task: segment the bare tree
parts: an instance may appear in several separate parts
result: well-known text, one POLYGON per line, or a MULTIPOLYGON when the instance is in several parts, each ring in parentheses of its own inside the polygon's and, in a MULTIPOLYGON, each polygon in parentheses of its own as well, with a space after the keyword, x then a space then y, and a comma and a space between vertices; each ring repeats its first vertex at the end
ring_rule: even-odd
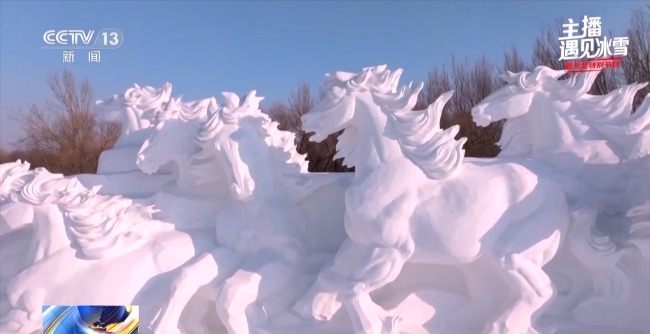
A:
POLYGON ((280 123, 279 128, 282 130, 290 131, 296 133, 297 141, 301 141, 302 133, 302 129, 301 116, 311 109, 316 101, 311 94, 311 92, 309 85, 305 83, 301 83, 297 88, 290 93, 287 103, 277 102, 274 103, 269 107, 267 112, 272 119, 280 123))
POLYGON ((563 69, 563 64, 560 60, 561 53, 560 44, 558 38, 561 33, 562 19, 557 19, 556 22, 555 29, 548 27, 542 28, 540 35, 536 39, 533 46, 532 62, 534 66, 546 66, 555 69, 563 69))
MULTIPOLYGON (((650 82, 650 5, 634 9, 630 21, 627 31, 627 35, 629 39, 628 52, 627 56, 622 59, 621 66, 625 81, 629 84, 637 82, 650 82)), ((650 93, 650 87, 646 86, 645 88, 639 91, 635 97, 634 106, 635 110, 641 103, 646 95, 650 93)))
POLYGON ((315 98, 312 96, 310 86, 306 83, 303 82, 293 91, 289 94, 288 103, 288 112, 293 115, 291 125, 299 143, 302 143, 304 134, 302 127, 301 117, 313 107, 315 103, 315 98))
POLYGON ((515 46, 512 46, 511 49, 504 52, 504 62, 502 70, 500 72, 504 73, 508 71, 515 73, 531 70, 531 66, 525 63, 518 50, 515 46))
MULTIPOLYGON (((445 66, 441 69, 435 68, 429 71, 426 80, 418 98, 418 102, 415 107, 416 110, 422 110, 432 103, 442 94, 453 89, 450 80, 450 76, 445 66)), ((441 123, 443 127, 449 124, 450 104, 449 102, 444 108, 444 112, 441 118, 441 123)))
POLYGON ((290 112, 288 107, 285 103, 279 102, 274 102, 265 112, 275 121, 279 123, 278 127, 280 130, 287 131, 297 132, 299 130, 295 124, 300 121, 298 116, 290 112))
POLYGON ((48 79, 48 87, 54 96, 54 101, 46 101, 44 109, 33 105, 26 113, 17 108, 15 116, 22 124, 24 128, 24 134, 17 142, 19 148, 32 156, 36 155, 40 157, 44 165, 52 171, 67 174, 91 173, 96 171, 99 154, 113 145, 119 135, 119 125, 110 123, 97 123, 91 109, 94 101, 92 88, 88 80, 84 80, 78 88, 74 77, 69 71, 64 71, 62 76, 55 74, 48 79))
POLYGON ((605 95, 614 90, 620 87, 621 83, 621 77, 616 69, 603 69, 598 75, 588 93, 594 95, 605 95))
POLYGON ((460 131, 457 137, 467 137, 465 148, 467 156, 478 157, 489 157, 497 155, 499 150, 496 144, 500 136, 503 122, 496 122, 484 128, 476 126, 471 115, 471 108, 480 102, 501 85, 494 68, 484 56, 471 65, 467 60, 461 64, 452 56, 452 68, 451 72, 455 93, 451 100, 452 119, 450 123, 460 125, 460 131))
POLYGON ((12 160, 11 152, 12 154, 12 152, 2 147, 0 147, 0 164, 14 161, 16 160, 12 160))
POLYGON ((290 93, 287 103, 275 103, 268 109, 268 113, 272 119, 279 123, 279 129, 294 132, 296 135, 296 143, 298 152, 302 154, 307 154, 307 159, 309 162, 309 170, 313 172, 346 172, 355 170, 344 165, 342 159, 335 160, 337 138, 343 131, 332 134, 323 141, 319 143, 314 143, 309 140, 310 135, 306 134, 302 128, 301 116, 308 112, 314 105, 316 101, 311 92, 310 86, 305 83, 301 83, 297 88, 290 93))
MULTIPOLYGON (((421 110, 426 108, 438 98, 442 94, 453 89, 453 85, 451 83, 451 76, 444 64, 441 68, 435 67, 428 71, 427 77, 423 83, 423 87, 419 94, 414 110, 421 110)), ((444 108, 444 112, 449 114, 451 103, 447 103, 444 108)), ((445 114, 443 114, 441 118, 445 119, 445 114)))
POLYGON ((495 156, 500 151, 495 144, 501 134, 502 122, 497 122, 485 128, 476 127, 470 113, 472 107, 477 104, 494 91, 500 84, 494 68, 484 56, 471 66, 467 59, 463 62, 458 61, 452 54, 450 71, 444 66, 440 69, 434 68, 429 73, 423 89, 420 94, 416 108, 421 109, 432 103, 443 93, 453 89, 455 93, 444 109, 441 118, 441 127, 447 128, 455 124, 459 125, 461 129, 457 137, 467 137, 468 140, 464 147, 468 156, 483 157, 495 156))

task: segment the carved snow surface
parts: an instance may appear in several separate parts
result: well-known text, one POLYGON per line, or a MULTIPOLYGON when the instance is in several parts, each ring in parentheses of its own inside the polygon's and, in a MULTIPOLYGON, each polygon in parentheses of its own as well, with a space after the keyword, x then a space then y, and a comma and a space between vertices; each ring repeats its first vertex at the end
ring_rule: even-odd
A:
POLYGON ((171 83, 159 88, 135 85, 122 94, 97 102, 96 114, 101 121, 121 122, 123 131, 115 147, 102 153, 97 174, 62 176, 20 161, 0 165, 0 332, 23 334, 41 332, 41 305, 64 304, 140 305, 141 333, 237 333, 368 333, 509 334, 648 333, 650 308, 650 97, 632 114, 632 98, 646 83, 626 85, 604 96, 587 95, 597 73, 591 72, 556 80, 566 72, 540 67, 530 72, 504 74, 506 84, 472 109, 473 118, 480 127, 506 118, 499 157, 488 159, 466 158, 458 127, 440 128, 440 116, 454 91, 446 92, 424 110, 412 110, 423 84, 398 85, 402 70, 380 66, 364 68, 359 73, 341 72, 329 73, 323 84, 323 97, 302 119, 304 128, 316 142, 342 129, 335 156, 356 167, 356 173, 308 173, 306 158, 295 150, 295 134, 283 130, 259 109, 262 99, 254 90, 242 97, 228 91, 219 96, 191 102, 173 96, 171 83))

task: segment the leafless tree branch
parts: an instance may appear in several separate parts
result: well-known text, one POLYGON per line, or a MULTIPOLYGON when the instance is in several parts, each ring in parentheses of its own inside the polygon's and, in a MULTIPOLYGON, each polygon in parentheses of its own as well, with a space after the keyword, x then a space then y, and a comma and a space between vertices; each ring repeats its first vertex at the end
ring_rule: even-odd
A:
POLYGON ((119 135, 119 124, 98 124, 92 112, 93 94, 92 85, 85 79, 78 88, 74 76, 65 70, 61 76, 55 74, 50 77, 47 82, 48 87, 53 95, 53 101, 47 101, 42 109, 34 105, 27 112, 23 112, 19 109, 15 116, 23 124, 24 134, 17 142, 20 154, 30 157, 33 167, 44 166, 52 171, 66 174, 91 173, 96 171, 99 154, 113 145, 119 135))

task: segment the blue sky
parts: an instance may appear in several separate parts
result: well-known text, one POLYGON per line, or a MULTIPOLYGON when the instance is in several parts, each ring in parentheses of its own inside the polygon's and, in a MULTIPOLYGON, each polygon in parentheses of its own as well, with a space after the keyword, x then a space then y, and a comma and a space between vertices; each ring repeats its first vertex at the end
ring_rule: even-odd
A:
POLYGON ((94 86, 97 99, 123 92, 134 83, 157 86, 169 80, 174 86, 174 95, 183 95, 185 99, 196 99, 219 95, 222 90, 242 94, 254 88, 270 102, 284 99, 302 80, 316 86, 326 72, 340 70, 356 71, 363 67, 382 64, 405 69, 403 80, 423 80, 428 70, 449 61, 451 54, 472 59, 484 55, 501 65, 503 52, 511 46, 517 46, 525 58, 529 59, 533 42, 542 27, 554 24, 557 17, 574 18, 577 22, 583 15, 602 16, 604 30, 622 32, 628 22, 630 10, 645 3, 641 1, 493 1, 444 2, 440 1, 332 1, 303 1, 139 1, 86 2, 66 1, 0 1, 0 145, 13 141, 19 133, 17 123, 7 119, 8 109, 18 106, 26 107, 50 97, 46 84, 48 75, 68 69, 79 79, 88 78, 94 86), (119 49, 102 51, 100 63, 89 63, 83 50, 77 52, 74 64, 63 64, 61 50, 42 50, 42 35, 48 29, 99 29, 116 27, 124 33, 124 43, 119 49))

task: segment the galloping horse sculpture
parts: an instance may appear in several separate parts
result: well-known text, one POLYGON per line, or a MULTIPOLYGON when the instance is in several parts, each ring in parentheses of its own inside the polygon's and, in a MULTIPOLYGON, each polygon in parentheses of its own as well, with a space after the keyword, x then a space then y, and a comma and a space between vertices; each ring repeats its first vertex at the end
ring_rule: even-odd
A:
MULTIPOLYGON (((344 237, 341 221, 343 211, 341 195, 348 179, 344 174, 308 175, 304 157, 296 152, 293 133, 278 130, 277 125, 258 109, 260 99, 253 90, 240 104, 239 97, 232 93, 223 93, 226 103, 201 126, 195 138, 201 149, 188 161, 198 183, 208 185, 216 191, 222 190, 229 195, 216 217, 217 237, 220 247, 204 255, 186 268, 172 286, 172 300, 152 325, 154 332, 174 332, 183 307, 200 287, 209 285, 216 301, 218 315, 230 333, 247 333, 254 327, 289 307, 309 285, 315 272, 323 261, 333 254, 340 245, 344 237), (333 192, 340 200, 325 204, 317 200, 333 192), (320 197, 311 197, 318 190, 320 197)), ((152 173, 161 161, 147 162, 149 152, 166 149, 154 140, 142 152, 139 165, 152 173)), ((188 142, 187 152, 194 152, 195 148, 188 142)))
POLYGON ((464 159, 463 140, 454 139, 459 129, 457 125, 445 130, 440 129, 440 115, 452 92, 444 93, 426 110, 412 110, 422 85, 414 86, 410 84, 396 91, 401 69, 391 73, 385 66, 364 69, 360 74, 339 72, 329 75, 323 89, 329 94, 302 118, 305 131, 314 133, 312 140, 318 141, 335 132, 344 130, 337 145, 341 156, 356 169, 354 182, 345 193, 346 205, 345 226, 348 238, 337 254, 334 264, 325 268, 309 294, 295 306, 295 310, 306 317, 329 319, 336 310, 332 301, 336 294, 347 310, 356 333, 395 332, 399 319, 384 313, 371 299, 369 293, 393 281, 406 261, 458 265, 484 258, 492 259, 494 270, 500 273, 512 294, 503 313, 485 327, 484 332, 493 334, 516 333, 538 333, 534 328, 535 316, 553 296, 555 290, 542 267, 553 258, 567 231, 572 225, 590 223, 590 210, 567 206, 567 195, 557 182, 520 164, 488 159, 464 159))
POLYGON ((507 119, 499 144, 501 150, 499 157, 528 157, 547 163, 565 174, 574 176, 598 190, 610 190, 618 172, 616 165, 632 157, 649 155, 648 147, 638 146, 640 136, 647 136, 650 119, 650 112, 638 112, 631 115, 633 99, 636 92, 648 83, 626 85, 602 96, 587 94, 599 72, 595 71, 578 74, 564 80, 555 80, 567 72, 540 66, 532 72, 509 73, 502 76, 507 85, 493 93, 472 109, 473 120, 480 126, 486 126, 491 122, 507 119))
POLYGON ((3 174, 2 186, 3 192, 2 212, 4 220, 14 224, 7 233, 26 228, 32 228, 32 244, 28 263, 21 263, 12 258, 3 260, 3 269, 14 273, 6 283, 6 296, 10 309, 0 320, 0 333, 31 333, 41 327, 40 308, 54 300, 76 303, 84 302, 80 300, 70 300, 64 288, 77 273, 67 271, 60 265, 73 266, 87 273, 92 271, 107 281, 113 279, 113 283, 106 285, 106 291, 98 291, 93 274, 75 280, 77 292, 84 291, 85 301, 99 301, 114 298, 125 298, 124 294, 131 294, 128 300, 116 300, 122 303, 131 301, 133 297, 148 279, 185 262, 194 254, 179 251, 175 256, 147 259, 146 250, 153 245, 179 243, 189 248, 190 244, 184 236, 173 232, 173 225, 151 219, 153 208, 124 197, 98 195, 99 186, 87 190, 74 178, 50 173, 41 167, 30 172, 28 164, 19 162, 1 165, 11 168, 3 174), (112 266, 106 267, 107 263, 125 256, 132 252, 144 260, 138 271, 140 276, 128 278, 120 271, 132 267, 132 261, 113 261, 112 266), (122 283, 117 277, 121 277, 134 285, 129 289, 119 288, 122 283), (23 217, 3 215, 19 211, 11 208, 17 204, 23 217), (101 259, 109 262, 88 261, 101 259), (49 273, 50 277, 45 280, 41 279, 49 273), (117 295, 112 289, 121 290, 117 295), (57 271, 55 277, 50 274, 57 271), (162 236, 162 241, 155 241, 162 236), (16 222, 23 223, 19 227, 16 222))
POLYGON ((182 102, 180 98, 172 98, 160 109, 151 111, 147 116, 152 124, 147 137, 139 148, 136 158, 136 165, 143 172, 150 175, 164 170, 171 173, 173 181, 165 185, 150 198, 151 203, 161 208, 157 214, 156 218, 174 221, 178 229, 213 226, 213 217, 221 208, 222 200, 220 196, 220 191, 211 185, 202 184, 192 170, 192 155, 199 152, 200 148, 196 141, 197 131, 210 115, 214 114, 218 108, 216 99, 212 98, 189 102, 182 102))
POLYGON ((148 86, 142 87, 135 85, 121 95, 115 95, 110 98, 97 101, 94 111, 100 121, 120 123, 121 127, 121 134, 113 148, 102 152, 99 159, 97 173, 104 173, 127 172, 137 170, 134 157, 150 130, 151 120, 158 110, 165 107, 171 96, 172 84, 166 83, 159 89, 148 86))
POLYGON ((148 128, 150 125, 150 117, 149 113, 154 112, 162 107, 170 100, 172 88, 172 84, 166 83, 159 89, 149 86, 141 87, 137 84, 130 88, 122 95, 114 95, 110 98, 97 101, 95 108, 95 113, 101 121, 110 122, 119 122, 122 126, 122 134, 123 136, 136 131, 148 128))
POLYGON ((136 163, 140 170, 148 174, 152 174, 167 164, 174 164, 176 187, 183 191, 195 192, 200 185, 191 170, 191 162, 190 157, 200 149, 196 142, 196 134, 199 128, 207 119, 211 115, 217 111, 218 105, 214 98, 206 99, 190 103, 183 103, 180 98, 171 98, 164 107, 151 114, 153 127, 148 138, 144 140, 137 154, 136 163))
POLYGON ((13 163, 2 164, 0 170, 0 235, 6 235, 22 230, 31 230, 31 242, 26 252, 21 254, 21 264, 15 263, 2 269, 2 291, 4 291, 6 280, 29 266, 51 255, 62 248, 67 247, 69 242, 65 231, 64 218, 59 209, 58 204, 64 197, 66 193, 84 190, 74 179, 67 179, 59 174, 52 174, 43 168, 37 168, 32 171, 29 163, 18 160, 13 163))
POLYGON ((133 86, 126 93, 97 103, 99 119, 123 122, 123 131, 115 149, 103 152, 98 175, 60 176, 19 162, 0 165, 0 333, 23 334, 39 330, 42 304, 139 304, 142 333, 223 333, 222 324, 229 333, 361 333, 410 332, 516 334, 559 332, 639 333, 648 328, 650 281, 650 173, 650 98, 630 116, 630 98, 643 84, 627 85, 603 97, 585 94, 596 74, 581 74, 563 82, 555 79, 564 72, 541 68, 529 73, 506 75, 507 85, 478 105, 472 113, 479 125, 507 117, 501 156, 491 159, 465 159, 458 127, 440 128, 440 114, 453 92, 444 93, 425 110, 412 110, 422 85, 397 87, 401 72, 377 66, 358 74, 339 72, 328 76, 321 100, 303 118, 305 132, 314 132, 313 141, 344 129, 337 144, 338 155, 357 168, 355 173, 308 173, 305 156, 297 153, 294 134, 280 129, 259 107, 261 98, 253 91, 241 100, 235 93, 224 93, 222 106, 213 98, 189 102, 171 96, 171 84, 157 88, 133 86), (347 311, 348 319, 332 316, 340 309, 347 311), (205 307, 206 298, 217 310, 205 307))
MULTIPOLYGON (((592 298, 582 302, 573 312, 576 318, 585 318, 589 322, 606 317, 612 311, 600 311, 601 315, 595 316, 588 312, 597 312, 601 309, 615 309, 626 303, 631 290, 629 279, 639 269, 620 260, 625 254, 639 250, 647 255, 650 242, 650 206, 648 189, 650 178, 646 161, 650 156, 650 96, 632 113, 633 96, 648 83, 637 83, 624 86, 602 96, 587 94, 599 71, 576 74, 565 80, 555 80, 567 72, 539 66, 533 72, 507 73, 501 77, 507 84, 489 96, 472 109, 473 118, 478 125, 485 126, 491 122, 507 119, 499 144, 501 151, 499 157, 534 159, 550 166, 559 173, 575 177, 597 197, 599 202, 598 232, 601 236, 597 246, 606 251, 584 263, 589 273, 575 281, 593 280, 592 298), (635 187, 640 190, 630 193, 635 187)), ((571 298, 580 293, 580 289, 575 289, 566 297, 571 298)), ((584 284, 574 284, 579 287, 589 287, 584 284)), ((573 249, 574 254, 583 250, 573 249)))

